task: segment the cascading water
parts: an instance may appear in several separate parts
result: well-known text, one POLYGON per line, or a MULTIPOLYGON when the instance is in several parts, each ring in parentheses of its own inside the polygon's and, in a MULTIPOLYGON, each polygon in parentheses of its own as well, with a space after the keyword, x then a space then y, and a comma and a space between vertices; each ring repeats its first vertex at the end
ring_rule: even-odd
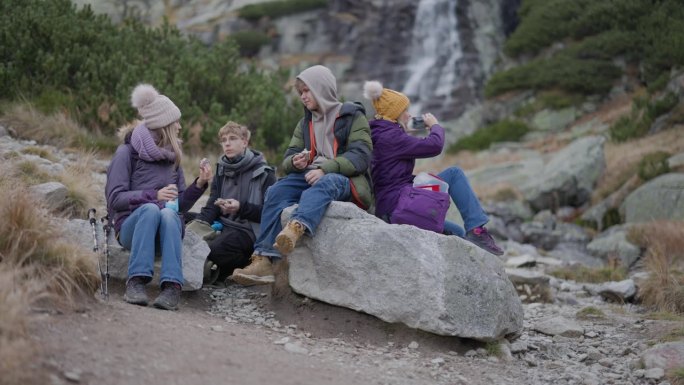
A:
POLYGON ((456 13, 457 0, 420 0, 417 9, 413 31, 410 51, 410 60, 407 67, 409 77, 402 90, 412 101, 411 113, 415 115, 422 112, 423 106, 440 106, 447 109, 452 101, 452 91, 456 89, 460 80, 457 67, 458 63, 463 57, 462 46, 457 28, 458 24, 456 13))

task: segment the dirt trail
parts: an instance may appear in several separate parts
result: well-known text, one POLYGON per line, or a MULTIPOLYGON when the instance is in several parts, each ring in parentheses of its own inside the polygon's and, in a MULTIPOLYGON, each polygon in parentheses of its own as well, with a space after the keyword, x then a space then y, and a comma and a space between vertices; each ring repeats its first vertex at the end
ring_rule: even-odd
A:
POLYGON ((127 304, 122 301, 123 285, 115 282, 110 288, 111 295, 108 302, 93 301, 78 312, 44 314, 33 335, 45 353, 38 365, 50 384, 135 384, 158 385, 185 384, 502 384, 527 384, 524 365, 516 362, 474 361, 461 354, 471 346, 456 338, 440 337, 381 322, 373 317, 347 310, 304 300, 305 312, 289 300, 271 300, 266 288, 253 288, 263 299, 264 306, 270 308, 289 333, 278 332, 255 324, 233 323, 209 313, 212 303, 209 290, 183 294, 180 311, 170 312, 127 304), (300 323, 289 326, 292 321, 300 323))

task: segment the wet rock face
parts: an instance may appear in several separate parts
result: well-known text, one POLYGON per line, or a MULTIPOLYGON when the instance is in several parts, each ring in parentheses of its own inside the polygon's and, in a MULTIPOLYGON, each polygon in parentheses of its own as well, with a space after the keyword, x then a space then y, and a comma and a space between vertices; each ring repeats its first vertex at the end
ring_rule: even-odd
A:
MULTIPOLYGON (((430 111, 444 120, 453 119, 461 115, 469 105, 477 104, 482 98, 482 89, 499 58, 505 37, 517 24, 515 16, 520 0, 369 0, 330 0, 327 7, 269 20, 265 19, 251 22, 238 18, 236 11, 246 4, 263 2, 258 0, 214 2, 208 0, 159 2, 133 0, 120 4, 102 0, 75 0, 78 5, 90 4, 97 13, 107 13, 115 22, 131 15, 150 25, 159 25, 164 17, 186 34, 193 35, 210 45, 238 31, 253 30, 267 34, 272 42, 262 49, 259 58, 268 66, 291 66, 294 73, 311 64, 323 64, 331 67, 338 78, 339 88, 360 89, 358 82, 371 79, 380 80, 386 87, 406 92, 417 110, 411 112, 430 111), (420 89, 411 86, 412 75, 421 82, 420 89), (427 59, 432 64, 425 64, 422 59, 427 59)), ((342 95, 349 99, 358 95, 342 95)))

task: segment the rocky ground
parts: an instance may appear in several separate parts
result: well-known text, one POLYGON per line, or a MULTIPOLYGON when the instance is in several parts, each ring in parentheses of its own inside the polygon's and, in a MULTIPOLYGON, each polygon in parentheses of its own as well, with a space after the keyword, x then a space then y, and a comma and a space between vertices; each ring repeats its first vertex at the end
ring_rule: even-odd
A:
POLYGON ((524 329, 521 336, 511 343, 487 344, 450 337, 442 337, 383 322, 371 316, 328 305, 296 295, 274 296, 268 287, 246 288, 236 285, 206 287, 195 293, 184 293, 182 307, 177 313, 125 304, 122 299, 123 285, 114 281, 108 301, 91 301, 77 312, 45 312, 35 329, 34 338, 44 349, 45 355, 36 362, 36 368, 44 373, 51 384, 177 384, 200 383, 257 384, 277 382, 283 384, 605 384, 666 384, 662 369, 639 369, 640 356, 654 340, 678 325, 673 322, 645 319, 640 306, 613 304, 586 293, 580 286, 555 282, 558 301, 552 304, 538 303, 525 304, 524 329), (600 310, 582 319, 576 314, 587 306, 600 310))

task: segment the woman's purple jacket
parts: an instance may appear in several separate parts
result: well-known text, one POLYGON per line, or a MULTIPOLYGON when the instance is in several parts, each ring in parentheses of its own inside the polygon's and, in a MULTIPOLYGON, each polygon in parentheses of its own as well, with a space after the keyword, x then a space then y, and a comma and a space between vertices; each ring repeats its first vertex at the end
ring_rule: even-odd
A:
POLYGON ((165 202, 157 200, 157 191, 170 184, 176 184, 179 192, 178 200, 180 213, 187 212, 202 194, 206 188, 200 189, 194 182, 186 189, 183 171, 181 167, 175 168, 174 163, 166 161, 148 162, 138 158, 130 143, 124 143, 117 148, 107 171, 107 182, 105 188, 105 193, 108 211, 117 235, 124 221, 132 211, 146 203, 154 203, 163 209, 165 202))
POLYGON ((405 133, 400 125, 387 120, 378 119, 369 121, 371 132, 373 147, 371 169, 371 174, 376 202, 375 215, 384 219, 395 209, 399 195, 400 188, 408 184, 413 184, 413 171, 416 158, 429 158, 440 154, 444 145, 444 129, 439 125, 434 125, 429 135, 424 138, 415 137, 405 133))

